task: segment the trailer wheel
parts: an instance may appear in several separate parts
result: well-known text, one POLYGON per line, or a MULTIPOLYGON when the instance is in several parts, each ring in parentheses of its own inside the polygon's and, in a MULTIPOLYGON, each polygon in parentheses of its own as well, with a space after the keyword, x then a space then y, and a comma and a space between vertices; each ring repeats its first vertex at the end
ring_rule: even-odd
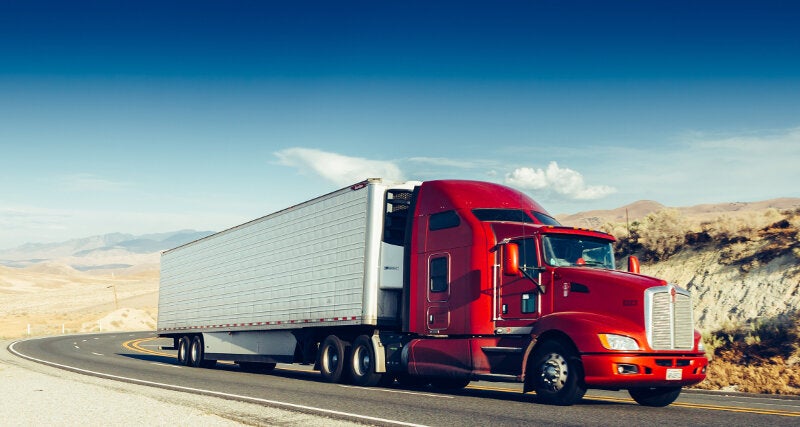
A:
POLYGON ((189 348, 188 359, 188 366, 204 368, 213 368, 216 364, 216 360, 205 360, 204 342, 200 336, 196 336, 191 339, 191 344, 189 348))
POLYGON ((198 335, 192 338, 188 356, 188 365, 192 367, 200 367, 203 360, 203 344, 201 339, 198 335))
POLYGON ((354 342, 351 351, 351 363, 350 368, 351 370, 353 383, 360 386, 369 387, 374 386, 380 383, 383 376, 383 374, 375 372, 375 351, 371 338, 365 335, 360 335, 354 342))
POLYGON ((534 388, 538 399, 545 403, 566 406, 574 404, 582 398, 585 393, 586 389, 582 382, 580 362, 576 354, 557 341, 549 341, 542 344, 534 353, 532 374, 533 376, 534 388))
POLYGON ((189 366, 189 355, 191 344, 190 337, 186 336, 181 336, 178 343, 177 357, 178 365, 189 366))
POLYGON ((329 335, 323 342, 320 348, 319 364, 320 368, 320 372, 324 380, 331 383, 337 383, 344 382, 348 376, 347 362, 349 350, 349 344, 343 341, 334 335, 329 335))
POLYGON ((669 405, 675 401, 679 396, 681 391, 681 387, 655 387, 653 388, 633 388, 628 390, 631 397, 638 403, 643 406, 656 407, 664 407, 669 405))

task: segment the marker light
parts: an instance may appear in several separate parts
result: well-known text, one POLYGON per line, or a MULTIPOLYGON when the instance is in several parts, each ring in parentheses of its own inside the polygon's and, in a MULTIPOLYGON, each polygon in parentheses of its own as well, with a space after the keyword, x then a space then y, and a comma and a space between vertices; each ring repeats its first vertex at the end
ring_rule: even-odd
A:
POLYGON ((627 351, 638 350, 640 349, 637 342, 633 338, 625 336, 613 334, 597 334, 604 348, 610 350, 627 351))

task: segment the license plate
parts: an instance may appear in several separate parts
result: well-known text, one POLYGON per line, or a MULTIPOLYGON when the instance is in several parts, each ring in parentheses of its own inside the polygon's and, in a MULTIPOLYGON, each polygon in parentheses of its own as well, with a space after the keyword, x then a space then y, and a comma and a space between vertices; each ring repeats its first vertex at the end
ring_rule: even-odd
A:
POLYGON ((667 369, 666 372, 666 380, 681 380, 682 378, 682 369, 667 369))

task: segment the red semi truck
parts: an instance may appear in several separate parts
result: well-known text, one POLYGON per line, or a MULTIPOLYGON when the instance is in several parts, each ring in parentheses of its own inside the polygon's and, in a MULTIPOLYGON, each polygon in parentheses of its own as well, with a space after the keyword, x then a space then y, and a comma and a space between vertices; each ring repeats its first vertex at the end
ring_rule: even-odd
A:
POLYGON ((694 328, 690 292, 662 280, 638 274, 638 262, 631 258, 628 271, 616 270, 612 236, 596 231, 562 226, 536 202, 519 191, 493 183, 453 180, 396 183, 371 179, 165 252, 162 256, 158 335, 173 338, 180 364, 211 367, 218 360, 233 360, 246 370, 270 371, 278 363, 313 363, 326 381, 372 386, 395 382, 456 389, 476 380, 521 382, 542 401, 566 406, 581 399, 587 388, 627 389, 634 400, 645 406, 667 406, 677 398, 682 388, 704 380, 707 363, 699 333, 694 328))

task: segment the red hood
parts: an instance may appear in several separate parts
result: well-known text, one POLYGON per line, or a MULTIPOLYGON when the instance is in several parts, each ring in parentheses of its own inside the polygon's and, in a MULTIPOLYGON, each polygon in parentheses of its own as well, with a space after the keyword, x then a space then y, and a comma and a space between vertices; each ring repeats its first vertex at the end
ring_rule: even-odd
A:
POLYGON ((553 270, 552 277, 552 287, 554 306, 554 312, 587 312, 625 318, 635 325, 644 325, 644 292, 647 288, 666 285, 665 281, 651 277, 621 271, 597 269, 586 267, 561 267, 553 270))

